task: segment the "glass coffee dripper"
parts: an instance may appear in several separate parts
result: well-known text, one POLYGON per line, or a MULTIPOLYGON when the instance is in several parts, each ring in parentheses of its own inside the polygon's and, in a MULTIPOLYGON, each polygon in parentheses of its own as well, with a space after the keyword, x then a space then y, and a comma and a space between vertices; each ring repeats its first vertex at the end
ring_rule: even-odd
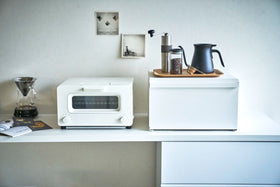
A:
POLYGON ((37 108, 34 104, 35 104, 34 101, 36 93, 36 92, 33 86, 34 86, 34 82, 36 81, 36 78, 32 77, 17 77, 19 78, 15 78, 14 81, 17 87, 17 105, 14 112, 14 116, 17 117, 34 117, 38 115, 38 111, 37 108))

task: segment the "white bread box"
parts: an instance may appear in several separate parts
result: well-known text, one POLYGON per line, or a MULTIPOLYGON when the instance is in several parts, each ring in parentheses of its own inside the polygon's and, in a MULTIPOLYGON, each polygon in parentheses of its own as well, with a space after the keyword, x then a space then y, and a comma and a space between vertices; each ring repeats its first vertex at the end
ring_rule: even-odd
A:
POLYGON ((170 78, 156 77, 151 73, 149 73, 149 128, 152 130, 237 130, 238 90, 239 83, 237 78, 227 73, 218 77, 200 78, 196 77, 192 78, 187 77, 181 78, 170 78))

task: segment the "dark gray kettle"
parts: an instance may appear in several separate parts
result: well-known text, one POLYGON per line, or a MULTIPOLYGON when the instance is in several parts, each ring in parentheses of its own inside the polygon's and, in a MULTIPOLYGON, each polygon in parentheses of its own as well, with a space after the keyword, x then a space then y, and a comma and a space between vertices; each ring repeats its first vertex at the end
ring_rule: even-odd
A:
POLYGON ((211 49, 217 45, 213 44, 194 44, 195 49, 191 65, 193 67, 204 73, 213 73, 214 71, 214 67, 212 57, 213 59, 212 53, 214 52, 218 53, 222 65, 224 68, 224 63, 221 55, 219 51, 215 49, 211 49))

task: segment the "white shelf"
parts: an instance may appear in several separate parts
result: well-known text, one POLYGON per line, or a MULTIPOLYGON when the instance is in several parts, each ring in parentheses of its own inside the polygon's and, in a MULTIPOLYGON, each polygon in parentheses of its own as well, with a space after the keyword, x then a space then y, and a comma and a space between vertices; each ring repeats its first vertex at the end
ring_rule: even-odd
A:
MULTIPOLYGON (((0 136, 0 143, 17 143, 40 142, 151 142, 174 141, 280 141, 280 125, 272 120, 264 114, 256 114, 252 115, 246 115, 246 117, 240 117, 238 124, 238 131, 150 131, 148 127, 148 117, 137 117, 134 122, 132 129, 71 129, 61 130, 56 121, 56 115, 40 115, 37 120, 42 120, 54 129, 51 129, 32 132, 28 134, 13 138, 5 136, 0 136)), ((0 119, 7 119, 12 117, 5 115, 0 115, 0 119)))

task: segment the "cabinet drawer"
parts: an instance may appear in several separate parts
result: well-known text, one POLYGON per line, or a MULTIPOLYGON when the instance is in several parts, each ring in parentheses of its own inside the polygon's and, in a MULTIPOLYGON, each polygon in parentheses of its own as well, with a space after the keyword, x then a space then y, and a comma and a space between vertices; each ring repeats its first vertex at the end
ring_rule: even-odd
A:
POLYGON ((193 183, 206 184, 270 184, 280 184, 280 142, 163 142, 161 148, 161 184, 189 184, 193 183))
POLYGON ((198 185, 194 184, 188 185, 189 184, 184 185, 180 184, 176 185, 178 184, 164 184, 160 186, 163 187, 279 187, 280 185, 198 185))

